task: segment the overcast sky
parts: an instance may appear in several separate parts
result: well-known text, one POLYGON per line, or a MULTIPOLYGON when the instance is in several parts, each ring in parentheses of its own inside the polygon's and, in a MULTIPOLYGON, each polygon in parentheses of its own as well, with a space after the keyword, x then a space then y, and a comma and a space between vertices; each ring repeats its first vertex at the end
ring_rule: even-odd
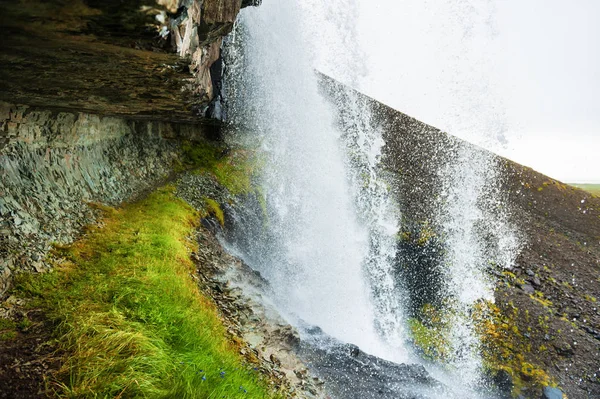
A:
POLYGON ((364 75, 359 83, 360 89, 369 95, 399 110, 460 137, 484 146, 557 179, 568 182, 600 182, 600 22, 600 0, 369 0, 359 2, 356 11, 359 21, 357 33, 364 55, 364 75))

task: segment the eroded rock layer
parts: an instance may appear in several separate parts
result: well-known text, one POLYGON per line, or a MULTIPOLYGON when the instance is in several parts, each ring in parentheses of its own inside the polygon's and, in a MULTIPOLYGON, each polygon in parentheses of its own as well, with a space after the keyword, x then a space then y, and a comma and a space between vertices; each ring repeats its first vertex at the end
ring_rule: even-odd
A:
POLYGON ((172 124, 165 122, 133 121, 116 117, 106 117, 84 113, 54 112, 7 104, 0 104, 0 271, 0 295, 7 289, 11 274, 16 271, 43 271, 46 267, 42 261, 51 244, 69 242, 82 227, 94 219, 94 211, 87 203, 98 202, 115 205, 138 194, 163 180, 171 173, 181 154, 179 139, 191 139, 203 137, 213 130, 201 126, 172 124))

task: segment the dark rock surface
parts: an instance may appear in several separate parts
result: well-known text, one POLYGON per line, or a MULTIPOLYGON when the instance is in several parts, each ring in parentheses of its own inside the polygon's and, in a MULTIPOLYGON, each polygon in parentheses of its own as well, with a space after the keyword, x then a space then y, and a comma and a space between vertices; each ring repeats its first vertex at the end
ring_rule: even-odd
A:
MULTIPOLYGON (((482 151, 495 165, 496 176, 490 179, 491 185, 485 189, 498 194, 507 206, 510 220, 520 231, 523 247, 512 271, 489 267, 489 272, 496 282, 495 303, 512 324, 507 328, 515 333, 506 338, 520 344, 521 349, 514 352, 512 356, 522 355, 525 362, 536 365, 548 373, 571 399, 585 399, 600 396, 600 342, 597 337, 600 328, 600 197, 560 182, 514 162, 484 151, 404 114, 364 96, 360 96, 363 105, 375 115, 386 143, 383 149, 383 165, 390 174, 392 186, 401 209, 403 229, 410 231, 411 226, 426 225, 435 232, 435 219, 436 201, 443 195, 440 177, 444 167, 455 162, 461 148, 470 147, 474 151, 482 151)), ((344 94, 341 85, 324 76, 324 90, 334 98, 344 94)), ((541 392, 528 392, 526 396, 539 397, 541 392)), ((430 258, 425 252, 413 259, 430 258)))
POLYGON ((398 364, 367 354, 354 345, 341 343, 325 335, 317 328, 309 328, 306 332, 311 337, 300 342, 300 355, 306 362, 310 370, 325 382, 326 391, 332 398, 341 399, 369 399, 373 398, 388 399, 431 399, 445 397, 450 397, 446 388, 430 376, 422 365, 410 364, 398 364))
POLYGON ((212 131, 201 126, 180 125, 163 122, 132 121, 120 118, 80 113, 54 112, 0 103, 0 296, 6 291, 12 273, 22 271, 42 272, 48 268, 42 260, 52 243, 66 243, 72 240, 82 227, 95 219, 95 210, 87 204, 97 202, 114 205, 138 195, 166 178, 181 155, 178 138, 193 139, 209 135, 212 131))
POLYGON ((206 122, 204 115, 214 95, 210 67, 219 58, 222 36, 229 32, 241 6, 241 0, 188 0, 177 15, 177 1, 161 0, 136 0, 124 2, 120 0, 47 0, 26 2, 2 1, 0 5, 0 100, 51 109, 125 116, 131 119, 147 119, 180 122, 206 122))

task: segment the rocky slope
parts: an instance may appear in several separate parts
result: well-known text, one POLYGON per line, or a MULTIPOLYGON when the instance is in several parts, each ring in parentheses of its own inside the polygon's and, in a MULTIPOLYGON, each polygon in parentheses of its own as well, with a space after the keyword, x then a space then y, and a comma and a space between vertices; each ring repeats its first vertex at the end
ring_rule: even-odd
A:
MULTIPOLYGON (((496 283, 494 312, 487 315, 492 319, 482 340, 492 354, 489 360, 493 367, 509 372, 508 390, 514 387, 526 398, 538 398, 542 385, 554 382, 560 386, 570 399, 600 397, 600 308, 597 301, 600 294, 600 198, 588 192, 562 183, 511 161, 486 152, 362 95, 363 106, 375 115, 384 137, 383 164, 388 172, 403 216, 402 227, 410 241, 399 241, 400 260, 408 263, 414 271, 412 282, 415 309, 437 300, 439 269, 439 251, 443 245, 443 238, 434 216, 445 186, 440 179, 446 166, 456 162, 462 149, 467 147, 475 153, 481 152, 493 165, 496 174, 486 189, 508 207, 502 210, 511 223, 517 227, 521 249, 513 269, 502 269, 490 264, 489 275, 496 283)), ((334 99, 346 90, 333 81, 324 77, 325 89, 334 99)), ((499 230, 490 234, 503 235, 499 230)))
MULTIPOLYGON (((229 32, 241 7, 260 3, 246 0, 137 0, 124 3, 118 0, 30 1, 0 2, 0 150, 0 298, 9 287, 14 273, 47 270, 44 258, 53 243, 69 243, 97 216, 89 202, 116 204, 136 198, 179 171, 185 142, 219 138, 219 119, 223 119, 220 51, 223 35, 229 32)), ((488 334, 482 338, 493 356, 489 357, 509 391, 516 386, 524 397, 541 396, 541 384, 556 383, 572 398, 600 397, 600 314, 596 300, 600 297, 600 199, 489 153, 497 166, 497 189, 510 206, 507 214, 520 231, 523 246, 515 266, 510 271, 490 266, 489 273, 497 283, 488 334)), ((243 355, 258 360, 266 373, 291 392, 308 397, 321 395, 320 382, 309 375, 301 361, 308 362, 339 397, 363 396, 372 383, 365 375, 391 379, 392 383, 404 384, 397 371, 428 386, 436 386, 419 368, 389 366, 350 347, 332 345, 331 353, 320 353, 318 348, 299 345, 295 332, 251 298, 241 298, 238 285, 228 285, 228 280, 262 282, 238 261, 228 257, 204 229, 198 233, 206 252, 194 254, 199 266, 198 282, 206 294, 216 299, 233 339, 247 342, 243 355), (354 377, 363 391, 344 389, 343 380, 354 377)), ((365 97, 365 107, 378 116, 385 137, 384 162, 404 216, 403 229, 424 238, 425 246, 403 241, 398 247, 413 251, 411 260, 416 269, 413 300, 415 309, 436 300, 435 261, 430 252, 437 223, 432 219, 442 188, 438 181, 441 168, 455 160, 459 151, 468 144, 365 97), (433 234, 423 235, 425 225, 433 234)), ((1 390, 7 398, 22 387, 30 398, 32 382, 57 366, 52 347, 47 345, 53 327, 45 324, 44 314, 19 315, 19 298, 4 298, 1 316, 34 321, 34 325, 16 324, 23 339, 4 346, 0 358, 5 366, 0 382, 16 381, 14 371, 24 379, 14 391, 1 390)))

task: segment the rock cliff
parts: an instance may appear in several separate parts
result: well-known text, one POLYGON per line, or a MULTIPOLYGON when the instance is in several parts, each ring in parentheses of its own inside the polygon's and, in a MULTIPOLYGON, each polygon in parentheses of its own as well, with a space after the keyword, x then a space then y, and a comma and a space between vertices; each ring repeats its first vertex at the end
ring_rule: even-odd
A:
POLYGON ((230 32, 241 7, 253 4, 239 0, 192 0, 170 1, 137 0, 125 3, 118 0, 79 0, 72 2, 55 0, 43 2, 1 2, 0 21, 4 31, 0 39, 0 253, 0 296, 7 290, 12 273, 27 270, 42 271, 47 267, 41 262, 51 243, 69 242, 81 227, 93 220, 94 213, 85 203, 94 201, 115 204, 131 198, 168 177, 179 160, 182 141, 218 137, 219 124, 224 115, 221 111, 221 46, 223 36, 230 32))

